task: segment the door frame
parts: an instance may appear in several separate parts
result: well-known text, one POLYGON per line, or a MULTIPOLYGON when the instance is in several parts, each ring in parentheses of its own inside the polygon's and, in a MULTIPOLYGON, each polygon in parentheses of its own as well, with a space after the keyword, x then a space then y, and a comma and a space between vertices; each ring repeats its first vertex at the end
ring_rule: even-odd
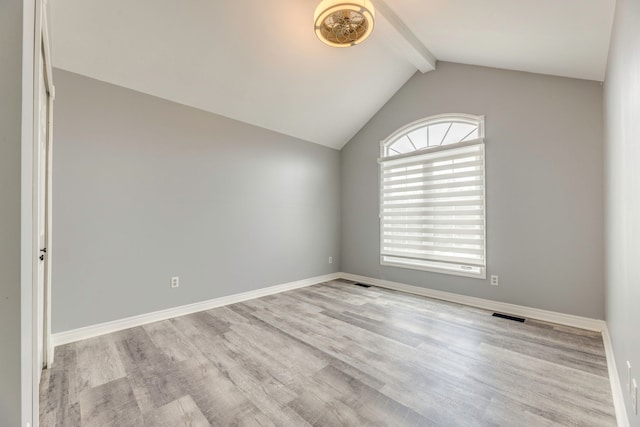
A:
MULTIPOLYGON (((29 220, 28 230, 30 252, 26 261, 30 264, 30 290, 24 294, 23 304, 29 303, 29 324, 23 316, 23 338, 29 341, 28 346, 23 340, 23 364, 27 364, 30 357, 30 366, 25 368, 30 372, 23 371, 22 381, 23 393, 23 424, 30 419, 31 426, 35 427, 39 425, 39 380, 43 366, 38 364, 38 311, 39 307, 38 290, 38 272, 40 251, 38 233, 38 212, 39 142, 38 133, 41 125, 39 108, 41 83, 39 75, 40 67, 44 68, 44 83, 47 94, 47 142, 45 217, 45 227, 47 250, 44 277, 43 308, 45 312, 43 316, 43 364, 50 368, 53 358, 50 329, 51 309, 51 254, 49 248, 51 244, 51 215, 52 129, 53 100, 55 93, 53 81, 49 30, 47 19, 47 0, 25 0, 25 25, 29 21, 29 14, 33 13, 31 23, 31 45, 24 48, 33 49, 30 60, 23 63, 23 79, 30 77, 29 97, 23 99, 23 115, 29 109, 30 118, 29 141, 22 141, 30 146, 23 145, 23 153, 29 155, 22 158, 29 163, 29 189, 23 188, 23 195, 29 197, 30 209, 23 209, 23 221, 29 220)), ((24 37, 28 36, 26 27, 24 37)))
POLYGON ((41 9, 41 27, 40 36, 42 57, 44 61, 44 79, 47 95, 47 108, 46 161, 45 225, 45 246, 47 250, 45 259, 44 284, 44 300, 43 353, 43 363, 46 368, 50 367, 53 362, 53 347, 51 337, 51 282, 52 260, 52 180, 53 122, 53 102, 55 98, 55 87, 53 83, 53 78, 47 14, 47 1, 44 0, 41 9))

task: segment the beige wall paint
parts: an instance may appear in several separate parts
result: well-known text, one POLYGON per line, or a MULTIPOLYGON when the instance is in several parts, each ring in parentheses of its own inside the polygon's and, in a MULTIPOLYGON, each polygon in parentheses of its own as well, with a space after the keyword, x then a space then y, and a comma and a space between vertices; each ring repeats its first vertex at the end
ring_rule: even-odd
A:
POLYGON ((342 212, 341 263, 342 271, 445 291, 599 319, 604 318, 602 114, 602 86, 595 82, 441 62, 435 72, 414 75, 342 150, 341 208, 342 212), (486 129, 487 276, 497 274, 500 278, 500 287, 491 287, 488 281, 379 265, 378 158, 380 141, 400 127, 414 120, 441 113, 465 113, 485 115, 486 129))
POLYGON ((631 426, 640 427, 640 416, 633 413, 630 395, 626 390, 627 378, 626 360, 632 363, 632 374, 640 384, 640 261, 640 52, 639 48, 640 34, 640 2, 633 0, 618 0, 612 36, 605 87, 605 111, 606 135, 605 139, 606 181, 606 317, 612 340, 620 381, 631 426))
POLYGON ((61 70, 55 70, 56 92, 54 147, 54 206, 55 254, 53 258, 53 333, 339 271, 339 151, 61 70), (171 276, 180 276, 180 287, 172 290, 169 285, 171 276), (336 261, 327 263, 330 255, 336 261))
POLYGON ((20 275, 21 261, 20 255, 21 245, 21 158, 22 94, 23 2, 15 0, 3 0, 0 4, 0 199, 0 368, 0 426, 16 426, 20 424, 21 410, 21 312, 20 308, 21 300, 20 275))

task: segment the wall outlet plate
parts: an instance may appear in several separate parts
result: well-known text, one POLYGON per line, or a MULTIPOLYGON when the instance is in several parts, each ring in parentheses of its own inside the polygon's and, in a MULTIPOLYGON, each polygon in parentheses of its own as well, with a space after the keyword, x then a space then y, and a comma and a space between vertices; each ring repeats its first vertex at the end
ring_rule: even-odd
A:
POLYGON ((328 263, 331 264, 332 264, 333 260, 332 257, 329 257, 328 259, 328 263))
POLYGON ((498 286, 499 284, 499 276, 497 275, 491 275, 490 280, 491 285, 494 286, 498 286))
POLYGON ((171 288, 175 288, 179 287, 179 277, 177 276, 175 276, 171 278, 171 288))

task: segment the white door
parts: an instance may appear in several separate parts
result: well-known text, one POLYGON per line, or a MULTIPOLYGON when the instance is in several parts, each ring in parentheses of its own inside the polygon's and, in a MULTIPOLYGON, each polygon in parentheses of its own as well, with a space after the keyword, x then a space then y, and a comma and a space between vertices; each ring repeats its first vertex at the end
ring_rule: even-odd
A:
POLYGON ((37 352, 38 382, 40 378, 40 373, 46 362, 45 326, 46 313, 45 308, 45 289, 47 277, 47 222, 47 191, 48 161, 49 99, 45 77, 45 57, 41 50, 41 57, 39 75, 40 80, 38 146, 37 159, 37 232, 38 246, 37 293, 37 352))

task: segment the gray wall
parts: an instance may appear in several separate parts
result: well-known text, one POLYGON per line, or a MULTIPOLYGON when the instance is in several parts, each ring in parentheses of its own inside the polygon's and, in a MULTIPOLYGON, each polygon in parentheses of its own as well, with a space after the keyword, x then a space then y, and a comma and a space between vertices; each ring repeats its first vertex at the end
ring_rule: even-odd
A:
POLYGON ((0 426, 18 426, 20 422, 21 409, 20 318, 20 283, 21 173, 20 164, 21 158, 22 58, 22 28, 23 6, 22 1, 12 0, 7 1, 3 0, 0 4, 0 203, 0 404, 0 426))
POLYGON ((602 88, 598 82, 585 81, 441 62, 435 72, 414 75, 343 149, 341 158, 342 180, 341 206, 342 212, 341 263, 343 271, 445 291, 594 318, 604 318, 603 228, 603 165, 602 88), (488 281, 393 267, 381 267, 379 260, 378 171, 379 142, 397 129, 412 121, 431 115, 456 112, 486 115, 487 274, 500 275, 500 287, 491 287, 488 281))
POLYGON ((617 0, 605 87, 605 131, 606 209, 606 318, 611 336, 620 380, 624 391, 626 406, 631 426, 640 426, 640 417, 633 414, 630 396, 626 391, 626 360, 631 362, 633 375, 640 385, 640 309, 640 206, 640 81, 640 59, 638 43, 640 39, 640 3, 635 0, 617 0))
POLYGON ((52 318, 53 333, 334 272, 339 269, 339 197, 340 167, 338 151, 57 69, 55 73, 56 92, 54 146, 54 232, 52 318), (170 276, 180 276, 180 288, 170 289, 170 276), (328 264, 328 256, 333 256, 334 264, 328 264))

